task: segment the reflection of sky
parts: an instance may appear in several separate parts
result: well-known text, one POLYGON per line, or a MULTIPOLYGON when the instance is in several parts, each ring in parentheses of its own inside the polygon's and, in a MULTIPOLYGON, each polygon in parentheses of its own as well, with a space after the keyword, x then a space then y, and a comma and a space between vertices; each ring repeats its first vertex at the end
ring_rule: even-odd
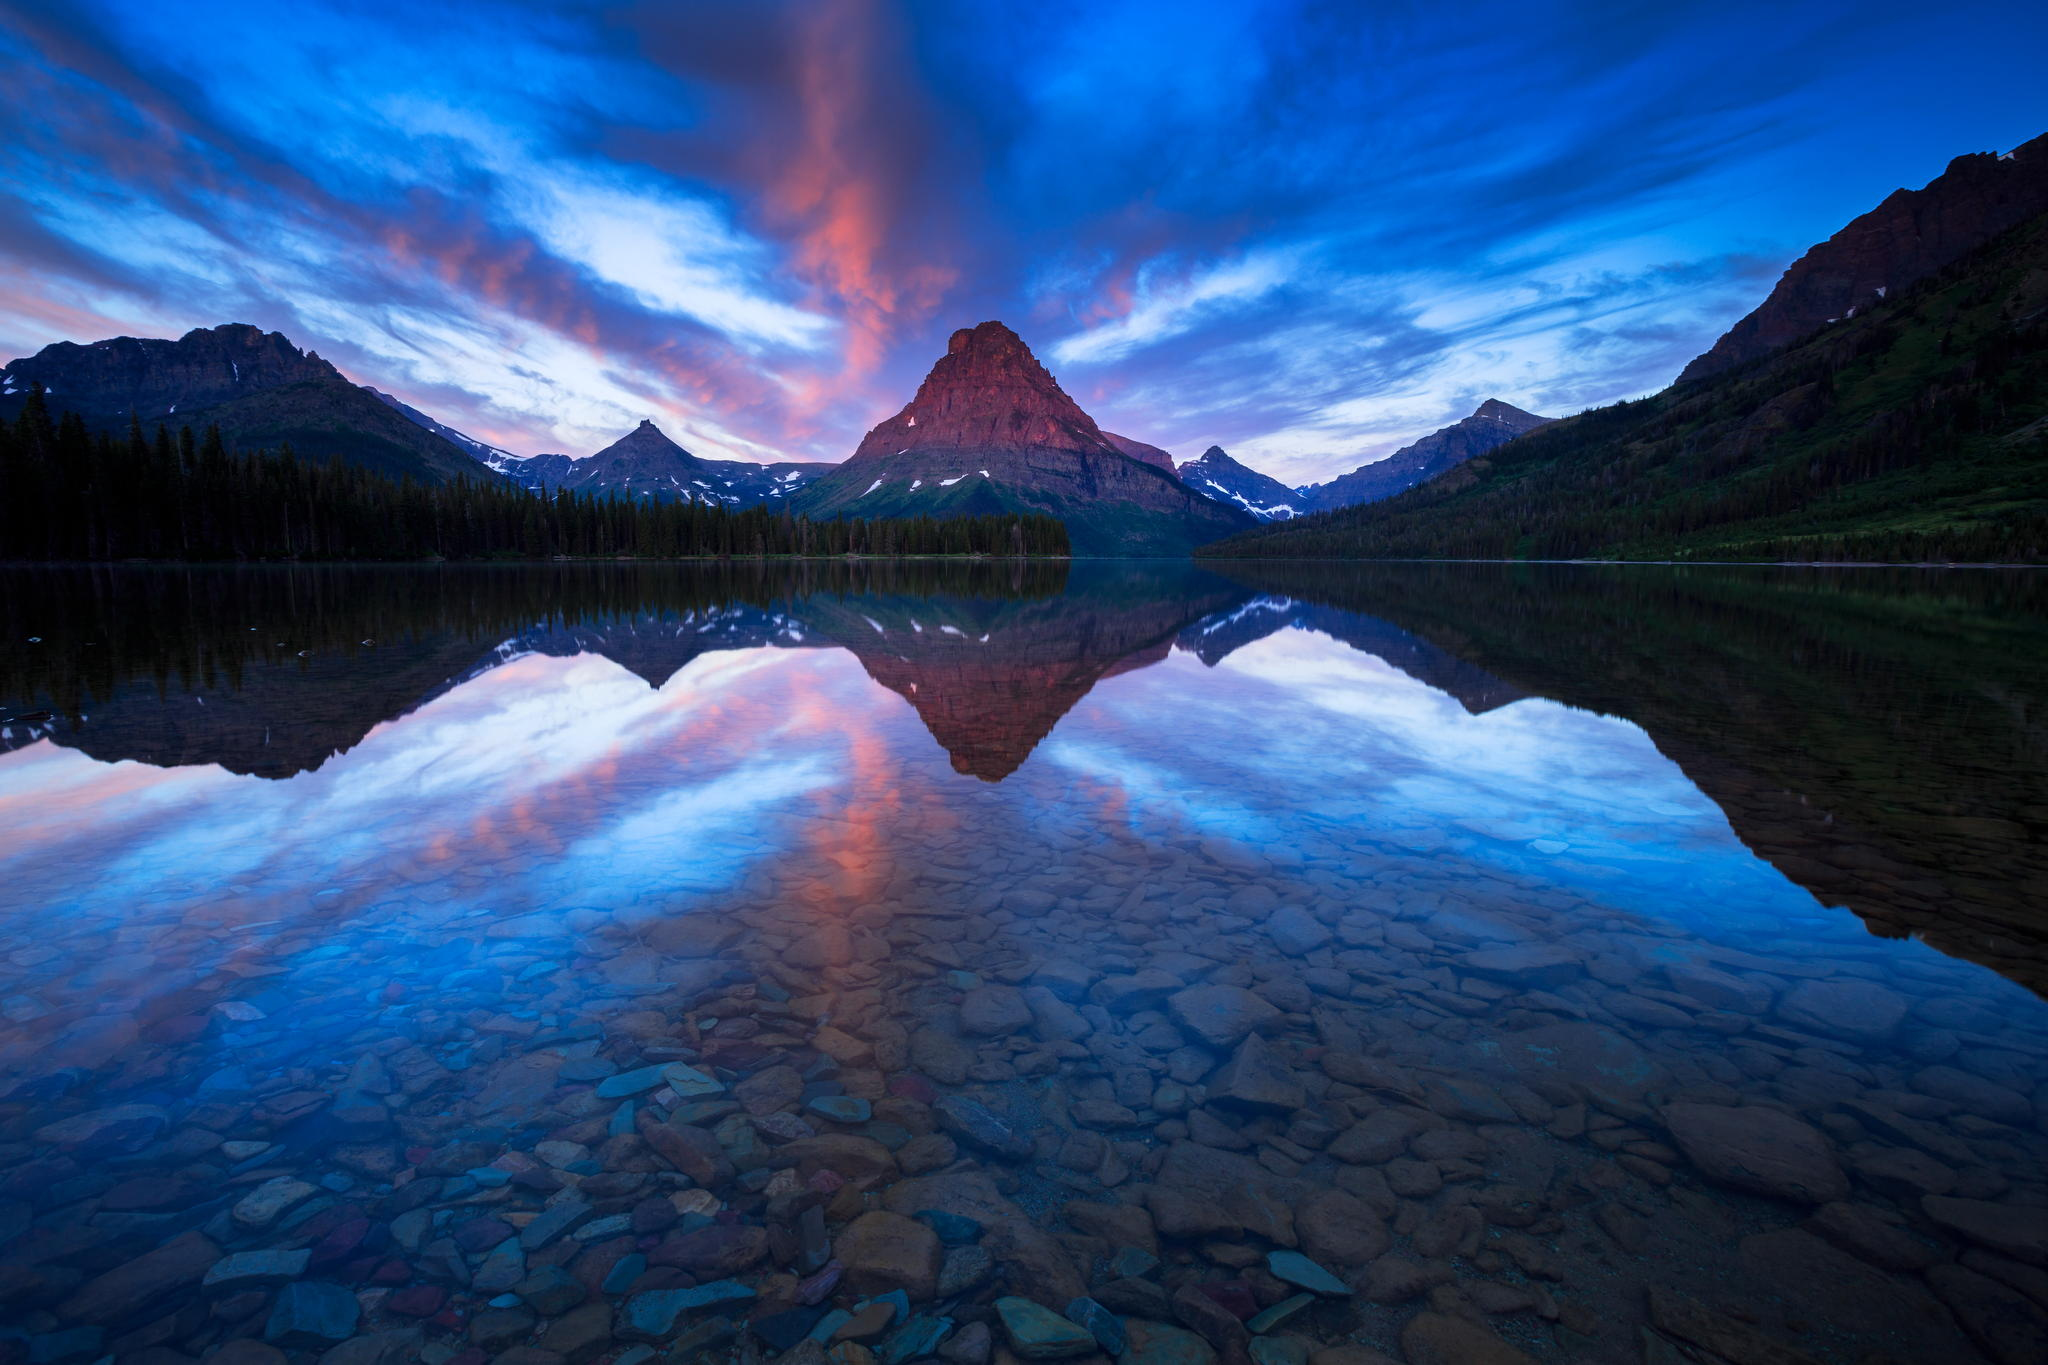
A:
MULTIPOLYGON (((1293 876, 1363 890, 1373 878, 1428 879, 1446 895, 1534 893, 1596 913, 1635 914, 1732 945, 1809 952, 1878 951, 1853 915, 1825 908, 1743 847, 1722 815, 1634 725, 1531 698, 1479 715, 1373 657, 1308 631, 1283 630, 1208 668, 1186 652, 1100 684, 1009 780, 993 786, 955 774, 911 708, 838 649, 753 649, 700 656, 657 690, 602 656, 518 658, 389 723, 316 770, 279 782, 203 769, 103 763, 44 741, 0 759, 0 1013, 20 1024, 51 1008, 96 1008, 174 990, 222 967, 262 974, 364 947, 468 943, 499 916, 597 914, 629 927, 751 890, 759 873, 815 914, 868 904, 903 871, 986 856, 982 882, 1060 865, 1072 848, 1136 859, 1193 836, 1242 842, 1269 855, 1283 897, 1293 876)), ((1884 944, 1886 954, 1934 957, 1916 945, 1884 944)))
POLYGON ((1854 916, 1820 909, 1810 895, 1744 848, 1720 810, 1634 724, 1535 698, 1480 714, 1372 656, 1303 630, 1285 630, 1237 651, 1212 670, 1182 651, 1161 666, 1106 684, 1044 748, 1043 756, 1080 777, 1121 792, 1128 820, 1142 836, 1184 827, 1307 856, 1336 858, 1367 875, 1373 850, 1420 852, 1444 868, 1513 877, 1727 940, 1811 920, 1862 936, 1854 916), (1146 717, 1174 717, 1165 737, 1146 717))
MULTIPOLYGON (((758 860, 784 853, 800 837, 804 798, 836 783, 848 764, 849 733, 882 703, 852 660, 839 652, 752 650, 702 656, 656 691, 604 657, 525 657, 483 675, 369 736, 319 769, 280 782, 232 775, 215 766, 159 769, 132 762, 104 764, 46 742, 0 758, 0 815, 13 833, 0 859, 0 949, 16 959, 39 944, 58 950, 43 972, 60 989, 82 985, 92 944, 116 933, 184 963, 216 921, 239 929, 197 950, 200 973, 310 926, 341 935, 428 942, 516 911, 657 911, 685 908, 696 894, 728 888, 758 860)), ((179 984, 144 977, 121 984, 138 997, 179 984)))

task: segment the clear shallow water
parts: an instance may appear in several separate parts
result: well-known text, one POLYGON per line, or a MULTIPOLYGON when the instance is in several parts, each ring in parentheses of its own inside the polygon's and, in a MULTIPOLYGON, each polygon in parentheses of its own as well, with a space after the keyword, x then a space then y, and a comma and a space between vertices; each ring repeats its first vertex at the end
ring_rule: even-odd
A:
POLYGON ((913 1325, 853 1324, 882 1358, 975 1361, 1014 1342, 995 1303, 1010 1295, 1085 1319, 1084 1293, 1133 1330, 1137 1359, 1293 1361, 1338 1345, 1410 1359, 1668 1360, 1676 1348, 1730 1358, 2029 1360, 2043 1341, 2044 1105, 2042 598, 2029 577, 1493 568, 945 570, 927 566, 778 570, 129 571, 15 575, 7 585, 0 766, 0 1351, 41 1360, 289 1359, 676 1360, 832 1346, 837 1313, 903 1287, 913 1325), (1342 1281, 1279 1322, 1255 1316, 1294 1295, 1292 1249, 1342 1281))

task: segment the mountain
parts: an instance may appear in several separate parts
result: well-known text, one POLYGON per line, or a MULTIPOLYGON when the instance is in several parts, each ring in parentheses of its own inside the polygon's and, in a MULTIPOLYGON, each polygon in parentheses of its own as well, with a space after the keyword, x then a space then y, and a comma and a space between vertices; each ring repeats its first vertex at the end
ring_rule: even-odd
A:
POLYGON ((1128 457, 1171 473, 1175 473, 1175 463, 1170 453, 1161 448, 1110 432, 1104 431, 1101 435, 1117 450, 1128 457))
POLYGON ((1385 457, 1329 482, 1302 488, 1297 497, 1309 510, 1323 511, 1390 498, 1553 420, 1535 415, 1490 398, 1469 416, 1385 457))
POLYGON ((216 423, 230 451, 276 450, 288 442, 302 457, 337 458, 387 474, 436 484, 479 474, 477 462, 453 442, 413 421, 349 380, 316 353, 302 352, 281 334, 242 323, 193 330, 177 340, 118 337, 83 345, 62 341, 0 369, 0 420, 14 417, 33 384, 40 383, 49 395, 52 412, 76 411, 94 431, 126 432, 132 412, 149 432, 159 423, 202 430, 216 423))
POLYGON ((2048 211, 2048 133, 2001 156, 1984 152, 1957 157, 1939 177, 1918 191, 1901 189, 1793 262, 1763 304, 1741 320, 1680 374, 1680 382, 1699 379, 1766 355, 1873 304, 1931 274, 2028 219, 2048 211))
POLYGON ((523 457, 470 436, 380 390, 364 385, 366 391, 410 421, 448 441, 488 468, 533 493, 549 491, 572 464, 567 455, 542 455, 523 457))
POLYGON ((519 455, 475 439, 386 394, 369 389, 376 397, 421 427, 444 437, 496 472, 536 492, 551 492, 560 487, 600 496, 612 491, 657 501, 694 501, 732 509, 779 501, 833 466, 824 463, 784 462, 766 466, 750 462, 706 460, 689 453, 646 420, 624 437, 584 460, 564 454, 519 455))
POLYGON ((1654 395, 1557 421, 1395 498, 1242 535, 1211 549, 1219 555, 1394 558, 1677 559, 2038 561, 2048 557, 2048 214, 2043 214, 1935 273, 1785 350, 1654 395))
POLYGON ((1212 499, 1237 506, 1261 522, 1290 519, 1307 511, 1309 503, 1293 489, 1236 461, 1220 447, 1211 445, 1200 457, 1180 465, 1177 472, 1185 484, 1212 499))
POLYGON ((1056 515, 1067 525, 1076 553, 1088 555, 1180 555, 1198 544, 1253 524, 1251 518, 1190 491, 1170 470, 1130 457, 1064 392, 1018 336, 999 321, 957 330, 909 405, 869 432, 851 457, 798 494, 797 510, 813 516, 956 516, 1038 511, 1056 515))
POLYGON ((765 465, 744 461, 701 459, 677 444, 646 419, 633 431, 584 460, 560 455, 539 455, 504 470, 515 479, 529 474, 548 491, 562 487, 599 497, 612 492, 657 501, 690 501, 736 509, 779 502, 835 466, 823 463, 787 462, 765 465))

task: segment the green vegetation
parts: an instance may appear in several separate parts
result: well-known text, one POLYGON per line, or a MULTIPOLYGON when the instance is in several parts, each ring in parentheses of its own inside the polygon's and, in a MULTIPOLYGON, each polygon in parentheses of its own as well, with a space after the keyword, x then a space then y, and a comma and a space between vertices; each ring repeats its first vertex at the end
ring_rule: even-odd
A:
POLYGON ((39 561, 153 559, 200 561, 469 559, 622 556, 657 558, 786 555, 1067 555, 1068 533, 1057 519, 1031 512, 968 517, 816 521, 763 507, 735 511, 701 505, 584 497, 561 489, 550 499, 484 475, 431 485, 396 479, 338 459, 305 461, 290 450, 234 455, 213 426, 201 436, 159 425, 152 440, 132 418, 126 440, 91 433, 75 413, 53 422, 38 389, 11 426, 0 423, 0 559, 39 561))
POLYGON ((2048 219, 2035 219, 1901 294, 1767 358, 1636 401, 1587 412, 1539 429, 1393 499, 1248 532, 1205 547, 1202 555, 1257 557, 2032 562, 2048 559, 2048 219))

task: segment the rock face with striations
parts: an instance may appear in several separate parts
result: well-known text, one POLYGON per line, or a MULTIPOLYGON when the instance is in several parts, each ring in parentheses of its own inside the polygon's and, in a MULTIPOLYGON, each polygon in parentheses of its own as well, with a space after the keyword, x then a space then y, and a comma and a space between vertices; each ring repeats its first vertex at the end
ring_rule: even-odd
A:
POLYGON ((2048 133, 2002 156, 1980 152, 1956 157, 1942 174, 1920 190, 1901 189, 1793 262, 1763 304, 1740 321, 1680 373, 1680 382, 1702 378, 1779 349, 1944 267, 2016 225, 2048 209, 2048 133))
POLYGON ((33 384, 42 384, 52 413, 77 412, 92 430, 125 433, 132 414, 145 428, 218 425, 230 450, 277 449, 288 441, 299 455, 312 458, 335 457, 388 475, 438 483, 460 476, 481 477, 481 467, 462 448, 402 415, 372 392, 353 383, 316 353, 302 352, 283 336, 244 323, 192 330, 177 340, 119 337, 86 344, 58 342, 0 369, 0 419, 12 418, 33 384))
POLYGON ((1250 519, 1190 491, 1170 471, 1127 454, 1056 382, 1016 334, 998 321, 956 331, 910 404, 869 432, 851 458, 799 495, 796 510, 827 516, 935 516, 1038 512, 1055 515, 1067 524, 1077 554, 1176 554, 1250 524, 1250 519))
POLYGON ((1482 403, 1471 415, 1435 432, 1381 460, 1363 466, 1332 481, 1298 489, 1298 498, 1312 510, 1321 511, 1383 500, 1436 477, 1519 436, 1553 421, 1492 398, 1482 403))

